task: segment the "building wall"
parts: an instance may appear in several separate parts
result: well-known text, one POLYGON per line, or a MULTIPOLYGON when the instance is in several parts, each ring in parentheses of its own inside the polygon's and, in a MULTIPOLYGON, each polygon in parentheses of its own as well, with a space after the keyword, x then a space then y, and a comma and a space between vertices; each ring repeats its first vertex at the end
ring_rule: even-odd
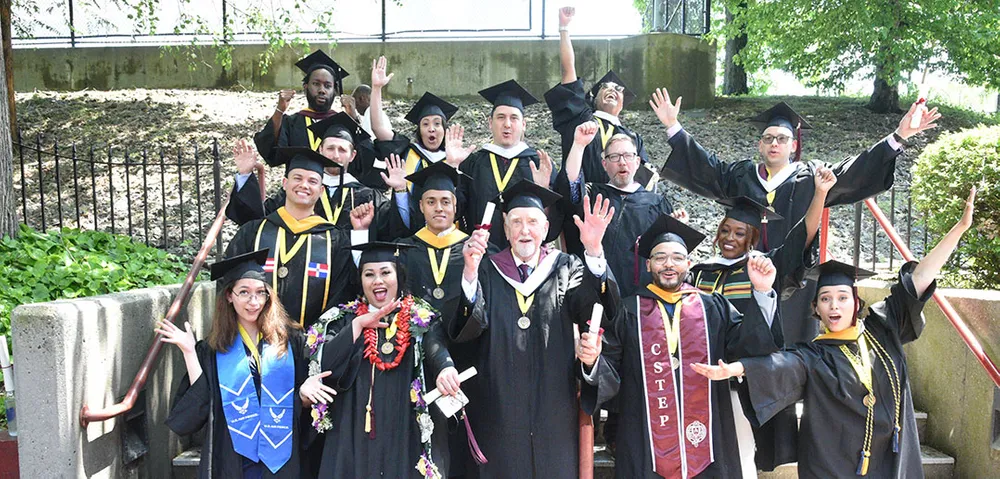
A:
MULTIPOLYGON (((238 87, 264 91, 301 87, 302 73, 293 66, 300 53, 289 48, 280 51, 266 75, 261 73, 256 60, 264 47, 260 45, 237 45, 234 50, 232 70, 227 72, 217 65, 200 65, 192 70, 184 58, 150 46, 93 48, 19 49, 14 51, 14 82, 16 91, 148 88, 223 88, 238 87)), ((449 41, 370 43, 341 43, 334 45, 314 45, 327 51, 351 74, 344 81, 347 92, 360 83, 369 83, 372 58, 386 54, 395 77, 387 89, 387 95, 415 98, 428 91, 444 96, 474 96, 482 88, 514 78, 540 99, 545 91, 560 81, 558 40, 520 40, 516 41, 449 41)), ((620 39, 574 41, 578 74, 588 86, 612 67, 639 96, 639 108, 656 87, 666 86, 674 96, 683 94, 685 106, 709 107, 715 98, 715 46, 699 38, 675 34, 655 33, 620 39)), ((215 56, 210 46, 198 50, 198 58, 213 60, 215 56)))

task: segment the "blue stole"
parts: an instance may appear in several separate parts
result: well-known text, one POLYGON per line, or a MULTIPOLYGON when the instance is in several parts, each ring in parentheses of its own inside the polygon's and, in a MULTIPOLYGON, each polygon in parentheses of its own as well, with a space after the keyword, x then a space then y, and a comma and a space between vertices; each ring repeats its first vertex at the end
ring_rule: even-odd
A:
POLYGON ((262 342, 261 364, 260 368, 262 397, 258 398, 250 368, 250 361, 238 336, 226 353, 217 352, 217 369, 224 414, 235 452, 252 461, 264 463, 272 473, 276 473, 291 457, 294 413, 295 368, 290 345, 283 358, 276 357, 276 348, 262 342))

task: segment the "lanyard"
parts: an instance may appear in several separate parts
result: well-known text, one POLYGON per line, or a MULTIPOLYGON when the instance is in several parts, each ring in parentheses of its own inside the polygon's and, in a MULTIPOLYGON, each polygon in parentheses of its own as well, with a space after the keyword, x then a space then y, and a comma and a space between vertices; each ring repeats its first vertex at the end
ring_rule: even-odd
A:
POLYGON ((674 355, 677 351, 679 340, 679 330, 681 303, 680 300, 675 304, 673 318, 671 319, 667 313, 663 302, 657 300, 657 305, 660 311, 664 326, 664 330, 668 340, 669 354, 674 355))
POLYGON ((450 254, 450 248, 444 248, 440 264, 438 263, 434 248, 428 247, 427 249, 430 261, 432 273, 436 286, 440 286, 444 280, 450 254))
POLYGON ((513 158, 509 167, 506 173, 502 179, 499 170, 495 154, 491 152, 490 157, 492 170, 498 191, 503 192, 511 179, 516 168, 519 158, 513 158))
MULTIPOLYGON (((251 339, 248 333, 242 325, 238 325, 238 329, 243 343, 249 349, 255 365, 256 365, 259 372, 261 365, 261 357, 257 345, 251 339)), ((262 337, 262 333, 258 332, 257 337, 257 343, 259 343, 262 337)))
POLYGON ((313 124, 313 119, 309 117, 305 117, 306 126, 306 130, 308 137, 308 139, 311 149, 317 152, 322 143, 322 138, 316 138, 313 132, 309 127, 313 124))
POLYGON ((598 119, 597 122, 600 130, 601 140, 602 149, 606 147, 609 140, 614 132, 614 126, 610 124, 606 130, 604 126, 604 121, 598 119))

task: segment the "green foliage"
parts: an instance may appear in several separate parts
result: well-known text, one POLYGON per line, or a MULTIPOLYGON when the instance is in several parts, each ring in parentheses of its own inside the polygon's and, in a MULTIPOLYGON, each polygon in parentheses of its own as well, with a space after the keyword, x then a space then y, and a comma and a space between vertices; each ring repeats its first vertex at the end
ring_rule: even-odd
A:
POLYGON ((949 267, 952 271, 965 268, 971 273, 965 277, 963 283, 976 288, 995 288, 995 279, 1000 272, 1000 126, 981 126, 942 136, 923 150, 914 167, 913 174, 913 190, 914 206, 927 215, 929 230, 936 238, 946 234, 961 216, 969 189, 975 184, 978 188, 974 225, 965 235, 953 262, 949 267))

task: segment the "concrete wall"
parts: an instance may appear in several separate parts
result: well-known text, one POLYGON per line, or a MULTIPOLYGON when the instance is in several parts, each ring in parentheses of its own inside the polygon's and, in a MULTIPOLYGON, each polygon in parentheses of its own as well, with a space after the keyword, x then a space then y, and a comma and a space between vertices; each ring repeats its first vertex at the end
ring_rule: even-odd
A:
MULTIPOLYGON (((293 66, 300 53, 289 48, 279 52, 267 74, 262 75, 257 65, 261 45, 237 45, 234 50, 232 71, 224 72, 220 66, 199 66, 192 71, 182 56, 169 54, 155 47, 20 49, 14 51, 14 82, 16 91, 145 88, 226 88, 236 86, 263 91, 301 87, 302 73, 293 66)), ((349 91, 359 83, 369 83, 372 58, 385 54, 390 61, 390 70, 396 74, 387 91, 390 96, 416 98, 428 90, 442 96, 473 96, 484 87, 514 78, 540 99, 543 93, 560 80, 558 40, 501 41, 342 43, 335 45, 315 45, 329 52, 351 75, 345 79, 345 89, 349 91)), ((707 41, 683 35, 657 33, 612 40, 574 40, 578 74, 588 86, 613 67, 639 96, 635 106, 642 108, 655 87, 666 86, 674 96, 683 94, 685 106, 706 107, 713 103, 715 88, 715 48, 707 41)), ((211 60, 216 57, 210 46, 198 50, 198 58, 211 60)))
MULTIPOLYGON (((916 408, 928 413, 925 443, 955 457, 955 478, 975 478, 996 477, 1000 467, 1000 451, 991 446, 991 426, 995 420, 992 416, 995 387, 989 377, 936 304, 932 299, 924 309, 927 324, 919 340, 905 347, 912 391, 916 408)), ((941 290, 983 344, 990 349, 1000 344, 993 340, 1000 332, 1000 291, 941 290)), ((861 295, 870 304, 885 297, 889 290, 884 285, 861 288, 861 295)))
MULTIPOLYGON (((85 429, 78 423, 82 404, 97 408, 111 405, 124 397, 153 339, 153 326, 156 320, 165 316, 177 287, 161 287, 90 298, 20 306, 12 312, 12 324, 18 400, 20 473, 24 478, 123 477, 171 477, 171 459, 180 452, 178 439, 163 425, 174 391, 185 371, 181 355, 173 345, 165 345, 157 368, 149 377, 142 402, 137 402, 135 412, 145 412, 136 421, 145 426, 150 451, 130 464, 123 464, 123 436, 127 429, 124 417, 91 424, 85 429)), ((199 338, 205 337, 214 303, 214 284, 206 282, 196 285, 180 321, 190 320, 199 338)))

